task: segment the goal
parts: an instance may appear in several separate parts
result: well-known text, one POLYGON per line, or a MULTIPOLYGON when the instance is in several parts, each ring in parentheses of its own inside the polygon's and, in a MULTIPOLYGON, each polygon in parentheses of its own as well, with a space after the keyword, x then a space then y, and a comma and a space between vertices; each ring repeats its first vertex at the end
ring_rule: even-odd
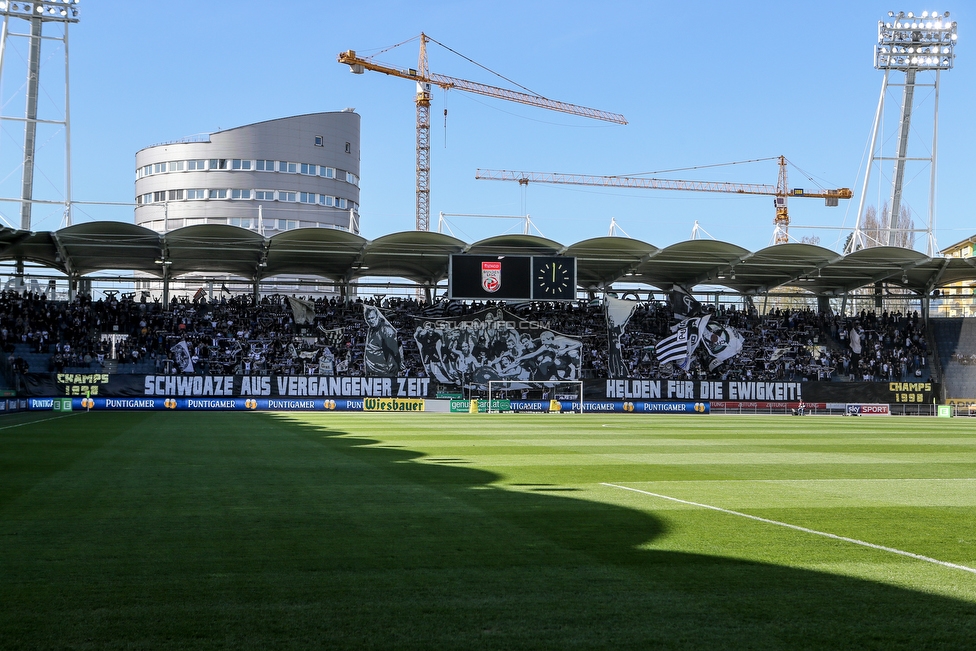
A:
POLYGON ((559 412, 574 413, 583 413, 583 382, 578 380, 548 381, 502 381, 494 380, 488 382, 487 410, 490 414, 499 412, 503 401, 527 401, 543 403, 543 411, 551 411, 551 401, 559 401, 559 412))

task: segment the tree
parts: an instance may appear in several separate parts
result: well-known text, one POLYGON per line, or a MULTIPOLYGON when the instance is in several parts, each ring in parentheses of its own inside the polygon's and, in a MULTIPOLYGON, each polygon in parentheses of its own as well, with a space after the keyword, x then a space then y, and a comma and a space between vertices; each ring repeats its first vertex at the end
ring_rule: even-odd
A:
POLYGON ((909 206, 901 205, 899 211, 898 218, 893 226, 890 244, 893 246, 897 246, 910 249, 914 248, 915 242, 914 222, 909 206))
MULTIPOLYGON (((901 205, 899 211, 898 219, 893 221, 886 245, 912 249, 915 243, 914 223, 909 206, 901 205)), ((880 218, 877 210, 872 205, 866 209, 861 221, 860 229, 864 240, 864 248, 871 248, 885 245, 886 229, 884 225, 887 221, 880 218)), ((881 215, 885 216, 890 212, 889 205, 886 201, 881 210, 881 215)))

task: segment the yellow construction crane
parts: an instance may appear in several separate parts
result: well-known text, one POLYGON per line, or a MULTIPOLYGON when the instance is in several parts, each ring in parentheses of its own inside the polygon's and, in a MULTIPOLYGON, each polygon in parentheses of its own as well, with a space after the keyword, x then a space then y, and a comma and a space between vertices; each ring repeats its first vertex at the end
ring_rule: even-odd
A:
POLYGON ((416 103, 417 121, 417 182, 416 229, 424 231, 429 230, 430 158, 430 106, 432 85, 447 90, 459 90, 590 118, 621 124, 628 124, 622 115, 553 100, 534 94, 506 89, 429 72, 426 48, 428 41, 438 42, 421 32, 420 37, 420 51, 417 69, 402 69, 357 56, 355 51, 349 50, 338 54, 338 62, 349 65, 352 73, 361 74, 369 70, 414 81, 417 85, 416 103))
POLYGON ((516 181, 524 186, 530 183, 566 184, 591 186, 730 193, 750 195, 773 195, 776 212, 774 220, 776 226, 774 240, 777 245, 788 241, 789 216, 787 206, 787 197, 824 198, 826 205, 836 207, 839 199, 851 199, 853 194, 850 188, 831 189, 811 192, 799 188, 789 189, 787 179, 787 161, 784 156, 778 156, 779 171, 777 186, 723 182, 689 181, 627 176, 606 176, 477 169, 475 178, 485 180, 516 181))

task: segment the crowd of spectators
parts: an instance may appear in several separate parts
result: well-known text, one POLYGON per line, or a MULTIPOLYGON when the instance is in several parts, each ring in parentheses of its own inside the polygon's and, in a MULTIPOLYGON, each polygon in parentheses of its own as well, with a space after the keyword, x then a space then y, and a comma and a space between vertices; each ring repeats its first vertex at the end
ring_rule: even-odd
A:
MULTIPOLYGON (((263 296, 256 304, 249 295, 226 295, 215 301, 175 299, 166 310, 159 302, 124 294, 112 294, 96 301, 84 295, 70 302, 48 300, 43 294, 0 292, 0 343, 5 351, 8 371, 128 372, 165 374, 188 372, 186 358, 198 374, 287 375, 304 374, 365 376, 366 305, 378 307, 400 337, 403 376, 423 377, 426 373, 414 335, 418 325, 503 307, 515 316, 532 320, 582 343, 581 377, 607 378, 609 347, 605 311, 600 301, 512 304, 441 301, 432 304, 406 297, 358 298, 347 302, 335 298, 301 299, 312 318, 301 318, 286 295, 263 296), (46 356, 48 368, 29 368, 20 350, 46 356), (182 346, 189 356, 178 355, 182 346)), ((670 334, 677 320, 666 302, 639 302, 620 337, 623 362, 632 378, 742 379, 763 380, 898 380, 927 374, 928 345, 919 314, 863 312, 844 317, 807 310, 774 310, 761 316, 755 309, 705 306, 712 322, 730 326, 743 335, 742 352, 710 372, 705 354, 685 371, 673 364, 659 365, 654 346, 670 334)))

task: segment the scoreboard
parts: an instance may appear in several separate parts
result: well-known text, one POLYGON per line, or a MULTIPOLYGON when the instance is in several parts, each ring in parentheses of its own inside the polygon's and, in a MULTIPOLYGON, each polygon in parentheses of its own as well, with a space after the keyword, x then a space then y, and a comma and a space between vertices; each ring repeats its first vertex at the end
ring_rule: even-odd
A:
POLYGON ((561 256, 462 255, 451 255, 449 270, 449 298, 468 300, 538 300, 561 301, 575 300, 577 287, 576 258, 561 256))

